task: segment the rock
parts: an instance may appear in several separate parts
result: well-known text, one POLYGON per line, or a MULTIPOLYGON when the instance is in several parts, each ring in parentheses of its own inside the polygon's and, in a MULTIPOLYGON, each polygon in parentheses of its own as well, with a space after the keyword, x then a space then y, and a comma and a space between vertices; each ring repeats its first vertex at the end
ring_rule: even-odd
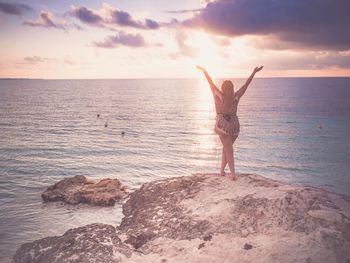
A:
POLYGON ((117 235, 115 227, 103 224, 93 224, 69 230, 63 236, 57 237, 49 237, 41 239, 32 243, 23 244, 14 256, 14 262, 24 262, 29 263, 40 262, 44 263, 48 262, 52 263, 71 262, 121 262, 121 259, 126 255, 130 256, 131 252, 129 248, 123 244, 117 235))
POLYGON ((60 181, 54 185, 49 187, 46 191, 42 193, 42 198, 45 202, 58 201, 62 201, 69 204, 87 203, 88 204, 100 206, 110 206, 114 205, 117 200, 127 197, 128 195, 124 186, 123 187, 118 179, 103 179, 96 183, 92 181, 88 181, 86 177, 81 175, 70 178, 66 178, 60 181))
MULTIPOLYGON (((256 175, 240 174, 235 182, 217 175, 200 174, 187 177, 181 177, 147 183, 131 194, 129 199, 123 206, 124 217, 116 232, 105 226, 103 231, 99 228, 89 230, 89 235, 82 235, 79 242, 69 243, 68 256, 76 258, 75 262, 108 262, 112 257, 115 262, 169 262, 285 262, 348 262, 350 258, 350 198, 320 189, 308 187, 295 186, 275 181, 256 175), (104 236, 100 232, 106 231, 106 236, 111 238, 114 242, 92 241, 90 235, 104 236), (84 258, 84 254, 90 252, 90 247, 94 247, 96 257, 84 258), (109 260, 103 261, 97 257, 102 253, 109 260)), ((68 240, 75 240, 81 232, 73 228, 61 237, 46 238, 23 245, 16 253, 14 262, 67 262, 66 250, 68 245, 65 236, 69 233, 76 233, 68 240), (42 261, 49 253, 56 261, 42 261)))
POLYGON ((245 243, 243 248, 246 250, 249 250, 253 248, 253 246, 247 243, 245 243))
POLYGON ((203 243, 201 243, 198 247, 198 249, 200 249, 204 247, 205 245, 204 241, 203 243))
POLYGON ((205 181, 205 176, 198 176, 194 177, 184 177, 144 184, 140 189, 134 192, 123 206, 123 211, 124 217, 121 222, 120 229, 129 236, 136 237, 144 234, 146 229, 150 240, 155 237, 159 236, 168 237, 174 239, 187 239, 200 238, 206 235, 209 229, 209 221, 198 218, 194 218, 184 211, 180 203, 185 200, 194 198, 201 188, 201 184, 205 181))
POLYGON ((204 242, 205 241, 210 241, 212 239, 212 235, 209 234, 203 237, 204 242))
POLYGON ((142 247, 140 242, 135 243, 131 240, 130 244, 145 254, 139 260, 155 259, 165 258, 174 262, 304 262, 309 258, 314 262, 342 262, 350 258, 350 238, 348 230, 350 226, 350 198, 328 192, 324 190, 309 187, 295 186, 275 181, 255 175, 243 174, 238 176, 237 181, 231 181, 226 178, 213 175, 196 175, 189 177, 182 177, 144 184, 140 189, 131 194, 130 198, 123 206, 124 217, 119 228, 121 233, 129 237, 142 237, 142 247), (203 246, 202 240, 207 240, 209 236, 214 237, 203 246), (327 215, 327 220, 318 215, 327 215), (200 247, 201 254, 196 253, 200 247), (249 249, 249 254, 243 253, 249 249))

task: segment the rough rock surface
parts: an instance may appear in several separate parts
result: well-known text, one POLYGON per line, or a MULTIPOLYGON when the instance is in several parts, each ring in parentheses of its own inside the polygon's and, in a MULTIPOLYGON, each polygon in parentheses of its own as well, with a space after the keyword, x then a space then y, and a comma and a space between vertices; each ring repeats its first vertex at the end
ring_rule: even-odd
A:
POLYGON ((119 180, 115 179, 103 179, 98 182, 89 181, 85 176, 80 175, 70 178, 66 178, 60 181, 54 185, 49 187, 46 191, 42 193, 42 198, 45 202, 54 201, 62 201, 70 204, 87 203, 92 205, 103 206, 111 206, 115 204, 116 200, 124 198, 128 195, 124 186, 122 186, 119 180))
POLYGON ((15 262, 41 262, 41 256, 48 262, 213 262, 342 262, 350 262, 350 198, 315 188, 289 185, 254 175, 242 174, 234 181, 215 175, 206 174, 181 177, 144 184, 140 189, 132 193, 129 199, 123 206, 124 218, 115 233, 111 226, 97 225, 106 230, 106 238, 112 242, 100 241, 92 236, 100 230, 90 229, 92 225, 70 230, 61 237, 46 238, 30 243, 22 245, 14 257, 15 262), (64 238, 70 232, 71 243, 68 249, 64 238), (95 253, 89 253, 89 257, 83 258, 84 254, 89 252, 93 246, 95 253), (81 242, 73 242, 78 238, 81 242), (102 250, 104 258, 100 257, 102 250), (90 235, 84 236, 87 231, 90 235))
POLYGON ((116 228, 112 226, 103 224, 92 224, 85 226, 69 230, 62 236, 47 237, 30 243, 23 244, 14 256, 14 262, 31 262, 50 263, 77 262, 119 262, 118 254, 131 256, 130 248, 122 243, 116 233, 116 228))

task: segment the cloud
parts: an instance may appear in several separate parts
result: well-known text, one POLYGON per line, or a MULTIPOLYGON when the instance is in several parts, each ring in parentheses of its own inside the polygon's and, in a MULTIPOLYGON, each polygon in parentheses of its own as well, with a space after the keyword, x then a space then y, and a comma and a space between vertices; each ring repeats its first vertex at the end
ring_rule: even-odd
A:
POLYGON ((220 46, 230 46, 231 42, 229 38, 225 37, 216 37, 212 36, 211 39, 214 43, 220 46))
POLYGON ((288 56, 278 57, 265 57, 259 61, 271 70, 285 70, 316 69, 320 70, 332 68, 350 69, 350 54, 343 54, 343 52, 335 51, 313 51, 311 52, 296 52, 288 56))
MULTIPOLYGON (((348 52, 328 51, 324 52, 314 52, 313 60, 309 60, 309 64, 313 66, 313 68, 323 69, 331 67, 347 68, 348 70, 350 67, 350 53, 348 52)), ((303 66, 300 62, 300 68, 303 66)))
POLYGON ((103 4, 102 9, 98 11, 82 6, 83 7, 78 7, 72 6, 71 8, 70 15, 77 18, 82 22, 93 26, 108 27, 115 26, 126 27, 130 27, 140 29, 157 29, 161 26, 157 21, 150 19, 146 19, 143 21, 135 20, 129 13, 115 8, 107 4, 103 4))
POLYGON ((46 62, 50 62, 55 61, 54 59, 42 57, 36 56, 32 56, 28 57, 24 57, 23 59, 23 62, 26 64, 37 64, 46 62))
POLYGON ((92 10, 89 9, 85 7, 76 7, 72 6, 70 14, 73 16, 79 19, 81 22, 92 25, 101 26, 103 21, 103 18, 92 10))
POLYGON ((36 27, 54 28, 58 29, 67 30, 71 28, 78 30, 84 30, 81 26, 74 23, 72 23, 68 24, 67 22, 63 20, 59 21, 55 21, 53 17, 53 14, 49 11, 41 11, 37 20, 35 21, 24 21, 22 24, 27 26, 36 27))
POLYGON ((12 3, 4 2, 0 2, 0 11, 6 14, 15 15, 21 15, 25 12, 29 11, 33 11, 33 9, 27 5, 18 3, 12 3))
POLYGON ((53 15, 51 12, 47 11, 41 11, 39 15, 39 18, 35 21, 27 21, 23 22, 23 25, 35 27, 39 27, 54 28, 63 29, 63 30, 67 29, 67 26, 63 23, 55 22, 53 19, 53 15))
POLYGON ((51 64, 53 64, 57 65, 62 64, 72 66, 88 64, 83 60, 79 59, 73 59, 69 56, 65 56, 65 57, 60 59, 54 58, 43 57, 35 55, 33 56, 28 56, 15 63, 18 65, 33 66, 43 67, 41 66, 47 66, 51 64))
POLYGON ((211 33, 233 37, 245 35, 260 35, 271 36, 284 43, 283 48, 291 49, 295 48, 318 49, 345 50, 350 49, 350 34, 347 33, 350 22, 350 0, 286 0, 282 1, 270 0, 217 0, 210 2, 198 13, 191 18, 182 22, 182 25, 198 28, 202 28, 211 33))
POLYGON ((192 14, 200 11, 203 9, 184 9, 180 10, 167 10, 163 11, 166 13, 175 14, 185 14, 190 13, 192 14))
POLYGON ((214 0, 200 0, 200 4, 201 6, 205 6, 209 3, 216 1, 214 0))
POLYGON ((194 57, 198 52, 196 48, 196 47, 191 46, 186 43, 188 37, 187 33, 183 30, 177 29, 176 33, 175 34, 175 40, 177 44, 178 48, 178 51, 175 53, 171 53, 170 56, 171 58, 176 59, 182 57, 194 57))
POLYGON ((150 19, 146 19, 145 21, 145 25, 147 29, 157 29, 161 26, 160 25, 159 23, 155 21, 150 19))
POLYGON ((70 65, 77 65, 78 63, 77 62, 72 60, 69 58, 65 58, 63 61, 63 63, 70 65))
POLYGON ((95 47, 106 48, 115 48, 120 46, 137 47, 142 47, 146 46, 146 44, 144 38, 139 34, 131 34, 121 31, 115 35, 106 37, 103 41, 99 42, 94 42, 95 47))

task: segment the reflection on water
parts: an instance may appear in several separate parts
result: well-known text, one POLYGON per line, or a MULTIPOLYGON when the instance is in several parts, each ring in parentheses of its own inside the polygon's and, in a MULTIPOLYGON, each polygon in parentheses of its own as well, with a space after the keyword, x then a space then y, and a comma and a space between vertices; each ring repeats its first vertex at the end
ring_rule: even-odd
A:
MULTIPOLYGON (((196 96, 194 99, 194 113, 193 117, 194 125, 194 129, 197 133, 197 144, 191 146, 194 147, 190 150, 194 153, 197 153, 195 157, 191 162, 192 165, 199 167, 207 168, 210 166, 215 168, 220 156, 217 153, 217 148, 219 141, 213 131, 214 126, 215 122, 213 121, 215 118, 215 109, 213 101, 213 96, 209 88, 207 83, 205 79, 200 79, 197 83, 196 96)), ((203 172, 206 172, 206 169, 203 169, 203 172)))
MULTIPOLYGON (((51 235, 58 235, 70 228, 94 222, 100 222, 117 225, 122 217, 120 204, 113 208, 94 208, 87 206, 69 206, 58 204, 43 204, 39 196, 46 187, 65 177, 77 175, 85 175, 92 178, 110 177, 119 179, 130 188, 138 188, 143 182, 201 172, 219 172, 221 145, 213 130, 215 117, 214 104, 209 88, 204 80, 195 80, 20 80, 12 81, 0 80, 0 261, 7 261, 21 243, 51 235)), ((240 102, 238 113, 241 125, 241 133, 235 144, 236 171, 257 173, 276 179, 318 186, 346 194, 350 186, 350 179, 348 175, 350 159, 350 97, 350 78, 317 78, 313 79, 256 79, 240 102)), ((243 83, 244 79, 234 79, 236 89, 243 83)))

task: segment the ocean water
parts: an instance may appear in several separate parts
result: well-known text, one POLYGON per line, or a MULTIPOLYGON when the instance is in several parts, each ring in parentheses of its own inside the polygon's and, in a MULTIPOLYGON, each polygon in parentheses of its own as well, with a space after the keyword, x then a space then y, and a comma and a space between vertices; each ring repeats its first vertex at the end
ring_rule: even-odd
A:
MULTIPOLYGON (((20 244, 51 235, 60 235, 70 228, 96 222, 118 225, 122 217, 120 203, 112 208, 98 208, 85 205, 72 206, 55 203, 43 204, 40 195, 48 186, 66 177, 84 175, 94 179, 108 177, 120 179, 127 187, 134 189, 147 182, 159 179, 198 173, 219 172, 221 148, 220 141, 213 131, 215 116, 213 99, 205 80, 0 80, 0 262, 8 262, 20 244)), ((273 79, 255 79, 240 102, 238 110, 241 126, 241 133, 234 146, 237 171, 260 174, 267 177, 292 183, 309 185, 348 195, 350 186, 350 78, 277 78, 273 79)), ((236 88, 243 84, 244 79, 233 79, 236 88)))

